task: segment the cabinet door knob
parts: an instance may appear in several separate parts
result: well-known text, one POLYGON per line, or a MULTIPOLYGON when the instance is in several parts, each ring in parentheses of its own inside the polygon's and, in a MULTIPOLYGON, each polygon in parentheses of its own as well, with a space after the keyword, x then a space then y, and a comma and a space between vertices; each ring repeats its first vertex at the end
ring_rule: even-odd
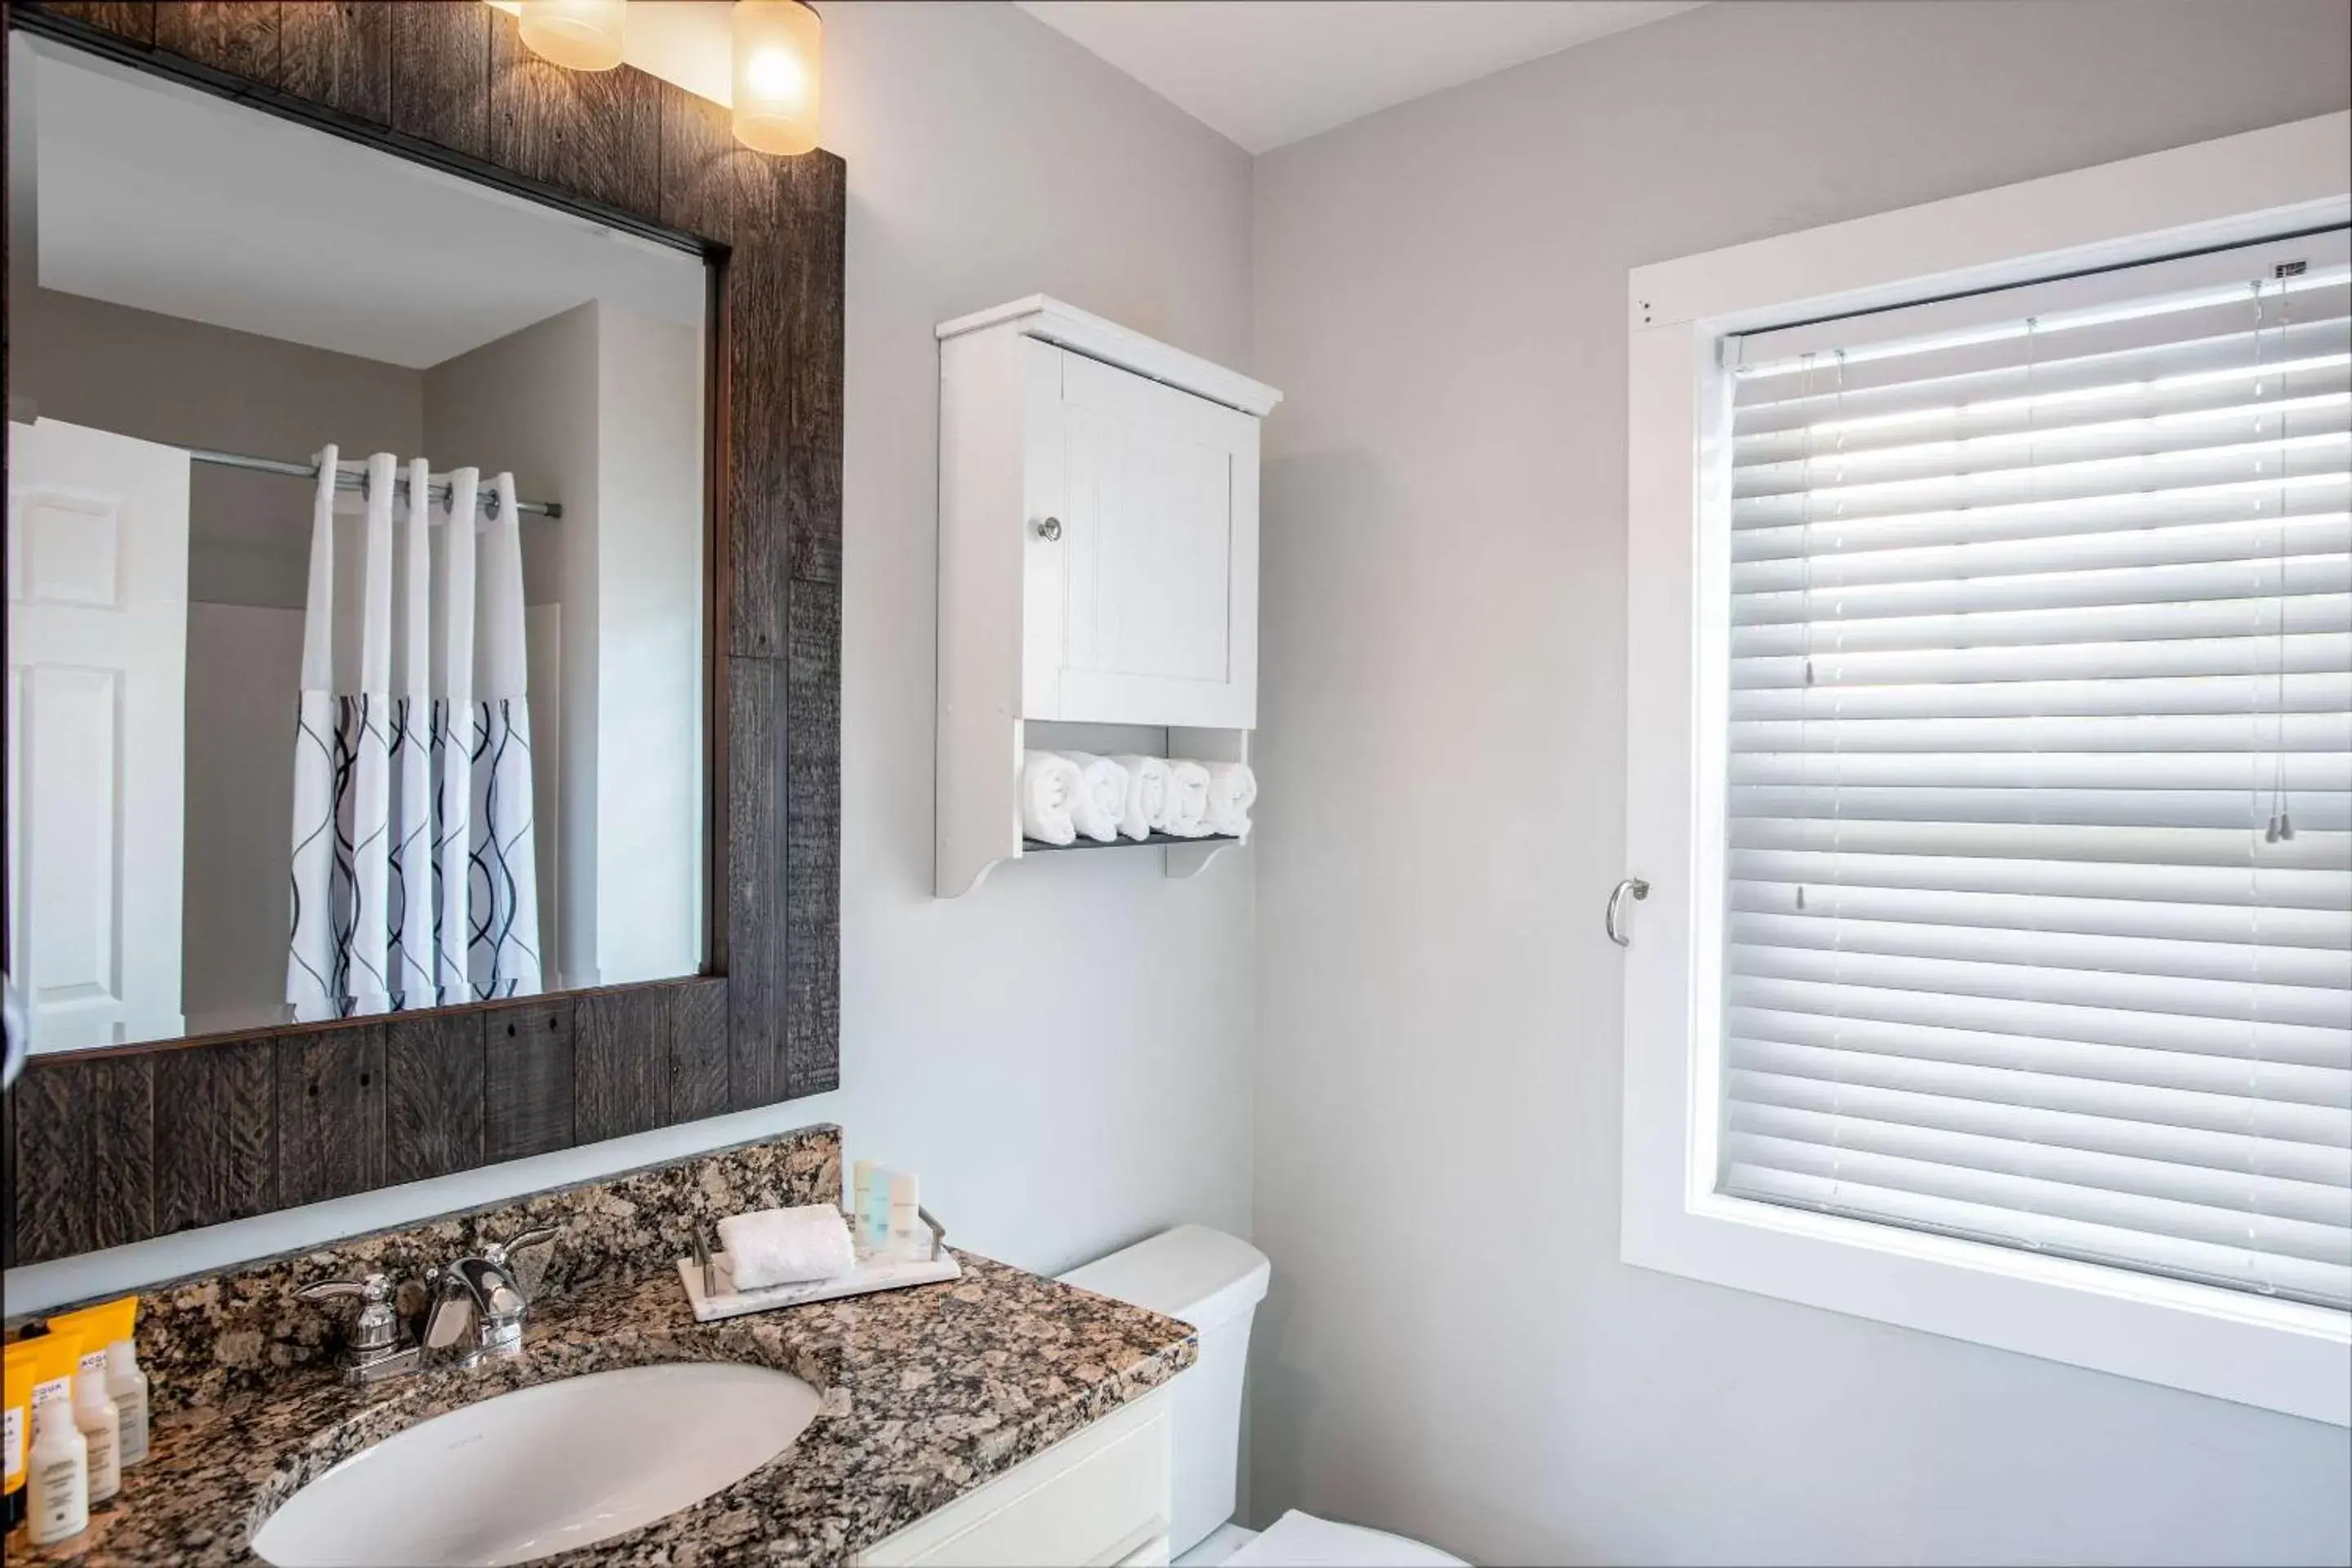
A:
POLYGON ((1055 542, 1060 538, 1063 531, 1061 522, 1058 518, 1048 516, 1040 521, 1036 525, 1036 533, 1046 542, 1055 542))

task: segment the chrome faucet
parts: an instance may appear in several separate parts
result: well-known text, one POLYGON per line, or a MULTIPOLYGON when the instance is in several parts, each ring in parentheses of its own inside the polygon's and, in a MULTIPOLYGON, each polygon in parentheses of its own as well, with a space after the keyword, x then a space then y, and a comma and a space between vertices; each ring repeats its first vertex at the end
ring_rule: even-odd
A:
POLYGON ((462 1258, 426 1274, 429 1300, 420 1341, 426 1358, 449 1360, 466 1367, 476 1364, 486 1355, 510 1355, 520 1352, 529 1301, 509 1261, 519 1250, 554 1239, 555 1229, 543 1226, 485 1248, 482 1254, 462 1258))
POLYGON ((556 1229, 542 1226, 426 1272, 424 1278, 427 1304, 415 1327, 394 1308, 394 1288, 384 1275, 372 1275, 362 1281, 327 1281, 302 1288, 295 1293, 307 1300, 353 1295, 365 1303, 345 1357, 346 1374, 354 1382, 371 1383, 435 1365, 476 1366, 485 1356, 520 1353, 530 1301, 511 1265, 514 1253, 555 1239, 556 1229))

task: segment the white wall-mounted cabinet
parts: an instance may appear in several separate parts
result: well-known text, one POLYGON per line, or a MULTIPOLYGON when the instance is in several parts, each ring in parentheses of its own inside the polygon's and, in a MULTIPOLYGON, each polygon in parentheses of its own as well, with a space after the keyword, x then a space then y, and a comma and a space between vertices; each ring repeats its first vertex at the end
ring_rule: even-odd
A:
MULTIPOLYGON (((1022 854, 1015 783, 1029 721, 1167 728, 1171 754, 1244 761, 1256 706, 1259 423, 1281 395, 1249 378, 1041 296, 941 325, 940 616, 936 889, 943 897, 967 892, 994 862, 1022 854)), ((1226 844, 1169 848, 1170 873, 1188 876, 1226 844)))

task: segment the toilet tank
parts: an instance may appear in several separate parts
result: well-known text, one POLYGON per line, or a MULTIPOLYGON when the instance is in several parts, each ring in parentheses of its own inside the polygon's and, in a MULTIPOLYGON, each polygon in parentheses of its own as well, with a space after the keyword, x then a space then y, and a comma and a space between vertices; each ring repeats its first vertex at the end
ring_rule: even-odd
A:
POLYGON ((1270 1261, 1251 1244, 1205 1226, 1185 1224, 1062 1275, 1062 1281, 1180 1319, 1198 1331, 1198 1362, 1173 1384, 1171 1553, 1179 1556, 1234 1515, 1243 1389, 1251 1321, 1270 1280, 1270 1261))

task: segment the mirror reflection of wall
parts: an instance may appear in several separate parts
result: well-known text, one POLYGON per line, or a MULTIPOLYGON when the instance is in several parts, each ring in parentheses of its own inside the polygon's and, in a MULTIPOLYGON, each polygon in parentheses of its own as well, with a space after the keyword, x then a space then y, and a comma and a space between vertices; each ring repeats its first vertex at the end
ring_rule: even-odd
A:
POLYGON ((704 955, 702 659, 705 280, 701 258, 19 34, 11 38, 10 504, 10 963, 39 1049, 67 1048, 695 973, 704 955), (351 486, 380 453, 402 478, 422 458, 436 490, 465 468, 562 514, 504 519, 519 540, 520 593, 499 593, 499 519, 473 507, 474 613, 451 613, 452 531, 428 510, 412 558, 406 505, 338 490, 326 534, 313 529, 318 481, 188 458, 198 450, 309 465, 332 445, 351 486), (297 721, 324 636, 331 675, 315 778, 303 779, 297 721), (470 644, 474 720, 433 727, 470 644), (306 1004, 292 982, 305 944, 325 978, 306 1004), (416 669, 433 699, 412 715, 401 700, 416 669), (305 816, 333 830, 301 850, 305 816), (326 926, 297 930, 304 898, 326 926))

